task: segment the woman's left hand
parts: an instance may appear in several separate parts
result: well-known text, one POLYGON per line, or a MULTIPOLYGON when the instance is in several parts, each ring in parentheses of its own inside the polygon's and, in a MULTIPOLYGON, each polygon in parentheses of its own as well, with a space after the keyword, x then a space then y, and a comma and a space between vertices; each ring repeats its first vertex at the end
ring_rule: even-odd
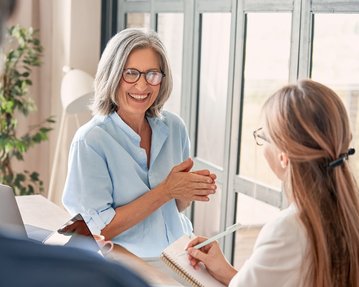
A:
MULTIPOLYGON (((176 203, 177 207, 180 212, 184 211, 191 203, 193 201, 188 201, 180 199, 176 199, 176 203)), ((212 179, 214 184, 217 177, 216 175, 212 173, 208 170, 199 170, 190 172, 199 175, 208 176, 212 179)))

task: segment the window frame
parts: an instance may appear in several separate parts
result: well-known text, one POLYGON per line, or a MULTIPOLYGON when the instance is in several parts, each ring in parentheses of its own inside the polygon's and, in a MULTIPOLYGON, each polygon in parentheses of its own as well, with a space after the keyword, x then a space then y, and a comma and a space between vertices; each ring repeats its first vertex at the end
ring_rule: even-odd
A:
MULTIPOLYGON (((248 13, 261 12, 271 12, 275 13, 292 12, 291 42, 289 74, 288 83, 294 83, 297 79, 310 77, 312 54, 313 32, 313 21, 315 13, 359 13, 359 3, 355 0, 252 0, 161 0, 136 1, 116 0, 102 0, 102 18, 107 17, 107 22, 102 20, 102 45, 110 39, 116 32, 125 28, 126 18, 126 13, 150 13, 150 28, 157 31, 157 13, 183 13, 184 18, 181 99, 181 116, 187 126, 191 142, 191 155, 195 162, 195 169, 209 169, 218 175, 217 183, 222 187, 221 212, 219 222, 219 231, 223 231, 225 227, 233 224, 236 217, 236 209, 237 191, 280 208, 282 208, 288 204, 280 191, 238 175, 240 158, 240 147, 243 107, 243 90, 246 36, 246 18, 248 13), (224 162, 221 168, 196 157, 196 149, 199 91, 200 48, 201 14, 212 12, 231 12, 230 50, 228 76, 224 162), (252 192, 254 185, 257 191, 255 196, 252 192)), ((233 255, 235 238, 234 234, 220 241, 225 254, 233 262, 233 255)), ((185 213, 193 220, 196 212, 196 204, 192 204, 192 210, 185 213)))

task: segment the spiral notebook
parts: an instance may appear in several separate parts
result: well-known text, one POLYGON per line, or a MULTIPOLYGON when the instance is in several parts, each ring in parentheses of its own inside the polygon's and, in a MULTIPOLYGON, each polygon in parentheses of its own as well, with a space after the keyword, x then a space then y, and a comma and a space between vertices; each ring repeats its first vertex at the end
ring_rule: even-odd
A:
POLYGON ((198 287, 220 287, 225 286, 210 275, 203 264, 200 264, 200 269, 198 270, 194 269, 189 263, 187 255, 183 255, 186 246, 190 239, 190 236, 184 235, 177 240, 165 249, 162 253, 160 257, 163 262, 169 267, 177 273, 188 282, 191 286, 198 287))

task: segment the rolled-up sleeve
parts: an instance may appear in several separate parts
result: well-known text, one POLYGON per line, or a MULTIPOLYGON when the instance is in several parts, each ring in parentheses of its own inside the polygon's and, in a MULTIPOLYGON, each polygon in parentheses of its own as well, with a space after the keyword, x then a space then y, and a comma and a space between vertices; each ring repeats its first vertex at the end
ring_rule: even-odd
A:
POLYGON ((113 204, 113 199, 112 195, 113 189, 110 172, 109 172, 105 156, 86 143, 86 140, 74 140, 70 148, 67 179, 65 185, 63 197, 63 205, 73 214, 80 212, 89 226, 93 233, 99 233, 112 219, 115 215, 113 204))
MULTIPOLYGON (((68 172, 63 199, 64 206, 73 214, 81 213, 93 232, 98 233, 113 220, 114 216, 129 216, 122 212, 115 213, 116 208, 129 204, 139 198, 162 182, 168 175, 171 169, 189 156, 189 141, 187 132, 182 120, 175 115, 164 111, 162 117, 147 117, 152 130, 151 154, 149 167, 147 153, 141 146, 141 137, 130 127, 124 122, 116 112, 106 116, 95 116, 77 131, 70 149, 68 172)), ((158 257, 164 248, 169 244, 184 234, 192 232, 192 226, 188 218, 178 212, 177 207, 174 200, 162 205, 143 220, 123 232, 114 236, 111 240, 127 249, 140 257, 158 257)))

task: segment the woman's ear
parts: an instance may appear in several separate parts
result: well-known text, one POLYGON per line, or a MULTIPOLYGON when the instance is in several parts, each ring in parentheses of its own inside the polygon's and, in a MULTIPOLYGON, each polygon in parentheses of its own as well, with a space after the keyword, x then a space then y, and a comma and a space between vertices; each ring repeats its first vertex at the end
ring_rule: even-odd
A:
POLYGON ((279 156, 281 166, 284 170, 288 165, 289 159, 286 153, 282 152, 281 152, 279 156))

